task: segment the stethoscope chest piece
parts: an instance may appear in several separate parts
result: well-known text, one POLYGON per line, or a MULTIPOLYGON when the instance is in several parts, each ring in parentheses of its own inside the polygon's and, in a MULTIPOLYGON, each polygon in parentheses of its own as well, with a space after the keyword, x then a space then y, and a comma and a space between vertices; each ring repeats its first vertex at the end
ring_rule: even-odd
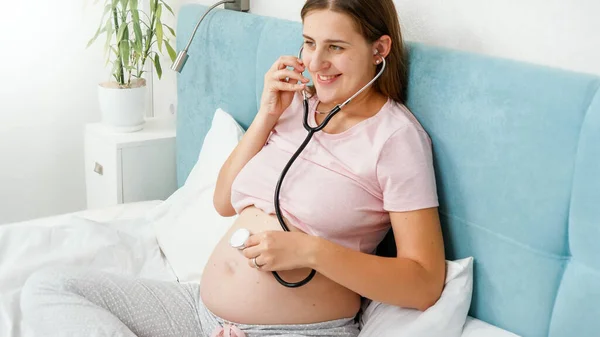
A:
POLYGON ((244 245, 250 235, 250 231, 244 228, 240 228, 234 232, 230 238, 229 242, 231 247, 238 249, 244 249, 245 247, 244 245))

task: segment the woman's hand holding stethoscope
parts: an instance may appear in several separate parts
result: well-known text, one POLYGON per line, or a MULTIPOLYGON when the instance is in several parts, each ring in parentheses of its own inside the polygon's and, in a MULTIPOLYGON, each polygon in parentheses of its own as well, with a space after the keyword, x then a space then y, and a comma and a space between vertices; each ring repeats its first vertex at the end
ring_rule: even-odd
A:
POLYGON ((237 247, 248 260, 248 265, 253 268, 263 271, 284 271, 310 267, 311 262, 316 243, 316 238, 301 232, 271 231, 266 231, 255 234, 251 234, 246 229, 245 232, 238 232, 237 237, 232 237, 232 245, 234 245, 234 241, 238 240, 237 247))
POLYGON ((261 99, 261 109, 264 109, 269 114, 279 118, 285 109, 289 107, 293 99, 295 92, 305 89, 306 85, 310 80, 302 75, 305 70, 305 66, 300 58, 293 56, 281 56, 272 66, 265 75, 263 92, 261 99), (294 69, 287 69, 291 67, 294 69))

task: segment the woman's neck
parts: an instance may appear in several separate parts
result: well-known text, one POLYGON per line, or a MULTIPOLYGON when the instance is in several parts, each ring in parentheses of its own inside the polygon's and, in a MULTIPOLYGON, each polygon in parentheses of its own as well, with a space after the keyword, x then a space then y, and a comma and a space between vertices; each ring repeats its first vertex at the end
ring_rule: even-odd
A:
MULTIPOLYGON (((347 105, 341 110, 346 115, 351 115, 356 116, 369 117, 378 112, 387 101, 387 97, 373 89, 369 89, 362 93, 356 97, 347 105)), ((324 103, 319 100, 317 107, 317 111, 324 113, 331 111, 336 105, 344 103, 342 102, 338 102, 324 103)))

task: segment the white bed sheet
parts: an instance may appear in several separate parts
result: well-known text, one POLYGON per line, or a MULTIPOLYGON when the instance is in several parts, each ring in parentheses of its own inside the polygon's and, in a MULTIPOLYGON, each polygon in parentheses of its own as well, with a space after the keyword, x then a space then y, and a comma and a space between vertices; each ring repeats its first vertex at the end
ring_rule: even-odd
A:
POLYGON ((27 277, 37 270, 48 266, 57 265, 85 266, 120 273, 164 280, 177 280, 161 252, 155 239, 154 231, 146 214, 162 201, 149 201, 116 206, 104 209, 85 211, 43 218, 0 226, 0 337, 17 337, 29 335, 20 324, 21 316, 19 305, 21 289, 27 277))

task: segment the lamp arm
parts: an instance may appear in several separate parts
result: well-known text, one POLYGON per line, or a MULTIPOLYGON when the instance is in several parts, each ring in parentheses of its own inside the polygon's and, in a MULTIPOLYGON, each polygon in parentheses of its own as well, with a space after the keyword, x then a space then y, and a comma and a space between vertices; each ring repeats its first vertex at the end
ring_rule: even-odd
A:
POLYGON ((171 69, 180 73, 188 59, 188 55, 187 53, 190 46, 192 42, 198 28, 203 20, 210 11, 216 7, 222 4, 229 3, 235 3, 237 0, 222 0, 211 6, 202 16, 196 25, 190 38, 185 48, 179 52, 174 62, 171 66, 171 69))
POLYGON ((211 10, 220 5, 227 3, 233 3, 236 1, 234 0, 223 0, 216 3, 209 8, 202 16, 196 25, 190 38, 184 50, 187 52, 192 42, 197 30, 199 27, 201 23, 206 16, 211 10))

